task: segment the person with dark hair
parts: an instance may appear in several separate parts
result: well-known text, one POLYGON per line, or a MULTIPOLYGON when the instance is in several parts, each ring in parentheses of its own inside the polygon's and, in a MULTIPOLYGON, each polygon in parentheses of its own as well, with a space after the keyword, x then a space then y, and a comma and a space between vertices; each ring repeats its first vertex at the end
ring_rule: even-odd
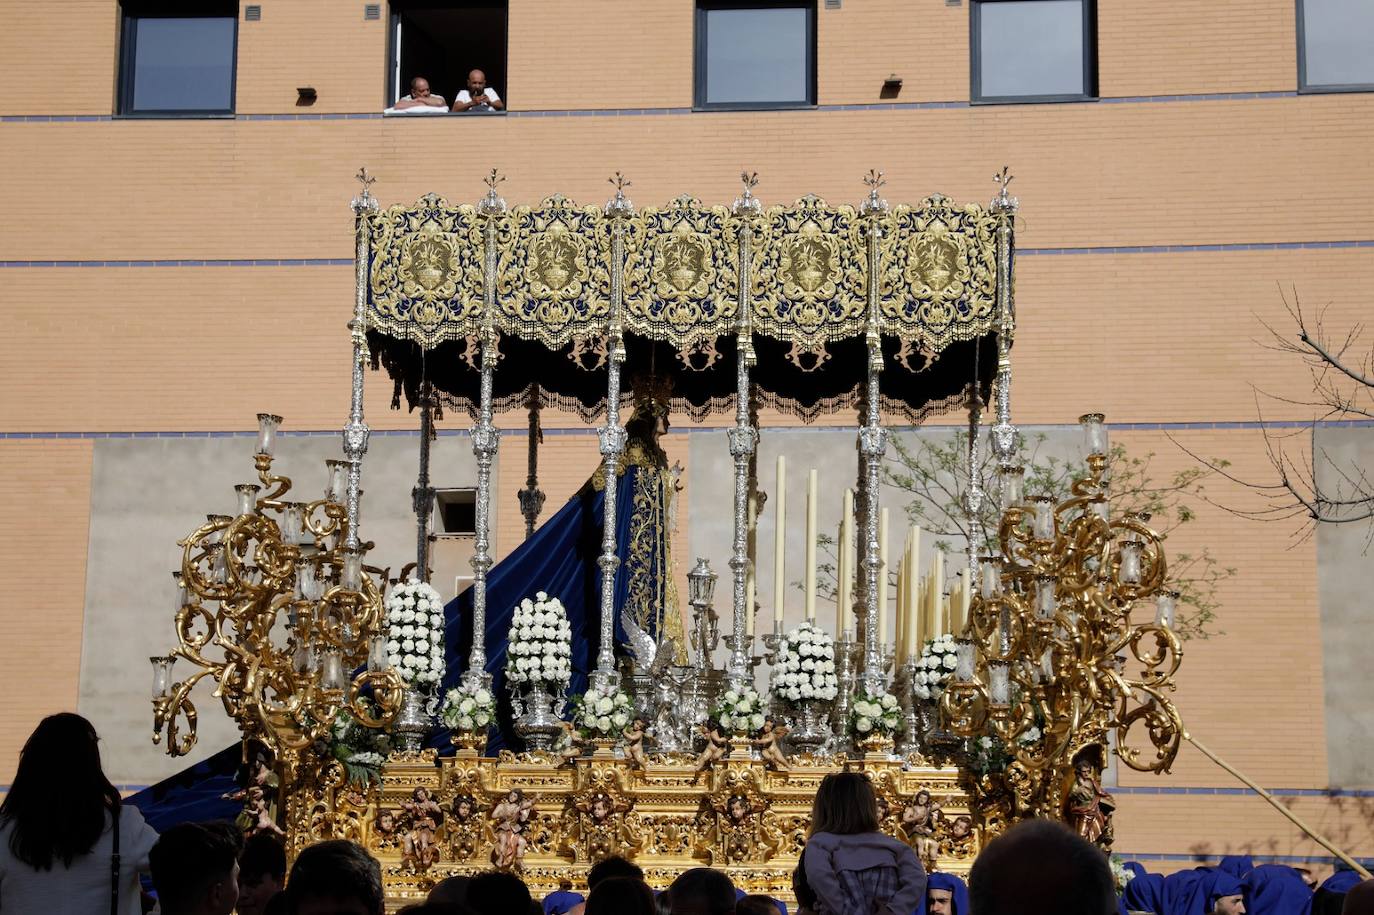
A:
POLYGON ((798 915, 814 915, 817 904, 817 898, 815 892, 807 882, 803 863, 799 861, 792 874, 792 885, 793 895, 798 905, 798 915))
MULTIPOLYGON (((618 877, 624 877, 643 881, 643 869, 621 856, 611 855, 597 862, 588 870, 587 881, 589 894, 601 882, 607 879, 618 877)), ((586 902, 579 902, 567 910, 567 915, 584 915, 586 902)))
POLYGON ((541 908, 543 915, 564 915, 574 908, 585 902, 585 898, 582 894, 573 892, 571 880, 564 879, 559 882, 559 889, 549 894, 543 899, 541 908))
POLYGON ((0 806, 0 911, 72 915, 111 911, 113 901, 119 915, 137 915, 141 912, 138 874, 149 872, 148 856, 158 837, 136 808, 122 806, 119 793, 103 774, 96 733, 89 721, 78 715, 63 712, 43 719, 24 744, 10 788, 0 806), (118 871, 114 871, 117 837, 118 871))
POLYGON ((260 832, 247 839, 239 859, 239 897, 237 907, 238 915, 263 915, 267 902, 283 889, 286 873, 286 858, 284 846, 280 838, 270 833, 260 832))
POLYGON ((521 879, 510 873, 495 871, 478 874, 469 882, 466 905, 479 915, 512 915, 516 913, 530 913, 533 901, 528 889, 521 879))
POLYGON ((736 901, 736 893, 733 883, 727 875, 720 871, 704 867, 688 869, 677 877, 666 892, 671 915, 731 915, 736 901))
POLYGON ((184 823, 173 827, 161 836, 150 852, 151 875, 163 915, 227 915, 234 910, 238 900, 239 854, 243 846, 243 837, 238 827, 228 822, 184 823))
POLYGON ((381 915, 385 907, 380 865, 377 860, 359 845, 347 840, 331 840, 312 845, 302 850, 291 869, 287 884, 286 893, 290 915, 381 915))
POLYGON ((429 903, 443 904, 466 905, 468 888, 472 878, 464 875, 454 875, 443 879, 432 888, 427 897, 429 903))
POLYGON ((971 915, 1115 915, 1118 910, 1114 881, 1105 855, 1095 846, 1057 821, 1038 819, 1021 822, 988 844, 975 861, 968 877, 971 915))
POLYGON ((816 894, 818 915, 832 915, 854 911, 871 912, 880 915, 910 915, 925 897, 926 875, 911 847, 880 832, 876 794, 867 776, 853 771, 828 774, 822 781, 813 802, 811 830, 802 858, 806 880, 816 894))
POLYGON ((770 896, 759 894, 751 894, 738 899, 735 906, 735 915, 780 915, 783 911, 781 904, 770 896))
POLYGON ((1343 902, 1342 915, 1374 915, 1374 880, 1365 880, 1350 887, 1345 894, 1343 902))
POLYGON ((620 876, 603 879, 590 892, 585 909, 586 915, 649 915, 655 915, 655 896, 646 883, 637 878, 620 876))

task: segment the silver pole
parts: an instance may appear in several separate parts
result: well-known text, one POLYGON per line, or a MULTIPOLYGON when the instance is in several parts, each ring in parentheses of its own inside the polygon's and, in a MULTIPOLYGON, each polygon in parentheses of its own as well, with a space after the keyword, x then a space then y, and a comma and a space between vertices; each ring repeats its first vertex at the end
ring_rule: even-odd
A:
POLYGON ((996 289, 998 316, 998 368, 996 380, 996 408, 997 422, 991 429, 992 448, 1000 464, 1010 464, 1015 456, 1017 428, 1011 423, 1010 390, 1012 377, 1009 352, 1015 325, 1012 273, 1014 260, 1014 221, 1018 206, 1018 199, 1008 194, 1008 186, 1012 179, 1005 167, 995 179, 1000 184, 1000 193, 991 201, 990 209, 998 218, 996 241, 997 270, 996 289))
POLYGON ((487 179, 488 191, 478 205, 478 212, 485 220, 484 278, 483 283, 484 302, 480 341, 479 417, 471 432, 473 450, 477 463, 477 482, 475 548, 470 563, 474 573, 472 643, 465 682, 475 685, 485 680, 485 627, 487 574, 493 562, 489 553, 491 484, 492 465, 499 445, 499 432, 493 424, 493 375, 498 353, 495 324, 498 251, 497 243, 498 221, 506 212, 506 202, 497 194, 496 187, 503 180, 494 168, 487 179))
POLYGON ((534 384, 527 402, 528 420, 527 480, 525 488, 517 492, 520 509, 525 521, 527 540, 532 536, 536 523, 544 505, 546 497, 544 492, 538 488, 538 451, 542 438, 540 422, 541 399, 539 386, 534 384))
POLYGON ((355 549, 359 546, 358 523, 362 460, 366 452, 370 430, 364 421, 363 402, 365 365, 368 355, 365 332, 368 289, 368 264, 370 241, 370 218, 378 209, 377 203, 370 193, 370 185, 375 181, 363 167, 356 176, 362 186, 361 193, 351 201, 356 227, 355 267, 355 311, 349 324, 352 346, 352 370, 349 420, 342 431, 343 452, 348 465, 345 503, 347 520, 346 548, 355 549))
POLYGON ((434 500, 434 491, 430 484, 429 472, 433 434, 434 402, 435 395, 431 384, 422 379, 420 388, 421 406, 419 469, 417 483, 413 495, 413 503, 417 518, 417 580, 428 582, 430 577, 428 564, 429 546, 429 522, 434 500))
POLYGON ((864 690, 873 696, 885 690, 885 673, 878 626, 879 587, 886 587, 886 581, 879 582, 880 563, 878 533, 881 464, 886 446, 886 430, 881 427, 879 377, 883 367, 880 330, 879 295, 880 257, 879 253, 880 221, 887 211, 887 202, 878 195, 883 182, 881 173, 871 172, 866 180, 871 192, 860 208, 860 215, 865 219, 868 244, 868 286, 866 410, 866 422, 859 432, 859 450, 864 463, 863 485, 866 490, 864 521, 864 557, 861 564, 866 586, 863 680, 864 690))
POLYGON ((761 211, 761 204, 751 193, 757 182, 757 175, 746 173, 742 175, 744 190, 733 206, 733 213, 739 222, 738 250, 737 357, 736 422, 728 433, 730 452, 734 460, 734 533, 733 554, 729 564, 733 574, 733 620, 730 658, 726 674, 733 685, 744 685, 750 678, 749 656, 752 646, 746 644, 746 614, 753 610, 747 606, 747 581, 750 567, 748 506, 750 483, 750 463, 756 447, 757 430, 750 422, 750 369, 756 361, 752 340, 750 284, 753 221, 761 211))
POLYGON ((620 421, 619 407, 621 366, 626 357, 623 335, 622 315, 624 243, 625 220, 633 215, 633 204, 624 193, 629 184, 619 173, 612 181, 616 188, 615 196, 605 205, 605 215, 611 222, 612 249, 610 311, 608 326, 608 366, 606 423, 598 431, 599 449, 603 458, 604 506, 602 549, 598 562, 601 570, 601 613, 600 642, 596 668, 591 677, 591 685, 598 690, 607 690, 615 683, 614 650, 615 578, 619 563, 616 540, 616 499, 619 463, 626 444, 626 432, 620 421))

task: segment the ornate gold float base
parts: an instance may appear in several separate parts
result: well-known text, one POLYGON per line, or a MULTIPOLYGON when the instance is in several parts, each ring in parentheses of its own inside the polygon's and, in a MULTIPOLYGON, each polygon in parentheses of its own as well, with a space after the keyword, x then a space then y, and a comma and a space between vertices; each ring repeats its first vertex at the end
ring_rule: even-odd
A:
MULTIPOLYGON (((635 860, 655 887, 665 887, 685 869, 706 865, 727 871, 738 887, 791 901, 791 878, 809 827, 811 804, 822 778, 846 763, 797 758, 787 773, 769 770, 759 761, 732 758, 698 775, 689 756, 655 758, 644 772, 625 759, 584 757, 562 767, 554 754, 444 758, 436 766, 432 750, 388 761, 380 785, 365 798, 341 788, 302 792, 288 804, 310 803, 314 815, 287 817, 304 835, 292 835, 293 848, 342 833, 363 843, 382 861, 389 910, 418 901, 443 877, 487 871, 504 854, 538 899, 565 879, 582 888, 589 865, 613 853, 635 860), (508 827, 523 805, 526 811, 520 832, 508 827)), ((955 873, 966 873, 981 843, 957 769, 920 765, 904 769, 902 760, 874 754, 848 762, 849 768, 869 772, 879 793, 883 830, 912 845, 929 866, 955 873)))

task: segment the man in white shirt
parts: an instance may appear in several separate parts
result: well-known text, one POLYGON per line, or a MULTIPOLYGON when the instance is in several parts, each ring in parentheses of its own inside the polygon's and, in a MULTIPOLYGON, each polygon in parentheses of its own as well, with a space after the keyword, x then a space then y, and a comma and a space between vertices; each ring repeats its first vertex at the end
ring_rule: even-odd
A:
POLYGON ((445 107, 446 103, 443 97, 432 94, 427 79, 421 76, 417 76, 412 79, 410 86, 410 94, 405 96, 398 100, 394 107, 395 110, 404 110, 414 108, 433 107, 441 109, 445 107))
POLYGON ((487 86, 484 72, 476 69, 468 73, 467 88, 458 92, 451 110, 455 112, 475 111, 484 112, 503 110, 504 104, 495 90, 487 86))

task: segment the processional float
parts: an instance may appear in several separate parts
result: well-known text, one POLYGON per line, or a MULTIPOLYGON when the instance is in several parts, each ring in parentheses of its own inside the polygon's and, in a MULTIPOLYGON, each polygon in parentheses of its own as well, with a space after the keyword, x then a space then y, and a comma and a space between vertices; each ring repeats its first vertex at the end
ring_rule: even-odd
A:
MULTIPOLYGON (((547 891, 609 853, 636 859, 656 884, 704 862, 728 869, 741 887, 787 897, 819 779, 844 766, 869 772, 883 804, 883 827, 912 844, 932 868, 966 871, 981 844, 1019 817, 1055 815, 1110 849, 1112 800, 1099 786, 1109 747, 1132 769, 1167 772, 1184 731, 1169 697, 1181 659, 1162 539, 1145 516, 1109 513, 1107 432, 1100 414, 1082 417, 1090 456, 1069 500, 1024 493, 1010 405, 1015 201, 1005 168, 987 209, 934 195, 915 205, 888 206, 876 172, 859 207, 833 206, 813 196, 765 209, 751 174, 731 208, 680 197, 662 207, 634 208, 620 176, 605 207, 579 206, 561 196, 513 209, 500 197, 494 170, 477 205, 452 206, 436 196, 380 210, 365 171, 357 198, 351 411, 323 498, 303 503, 272 465, 279 417, 262 416, 254 484, 239 485, 237 516, 213 515, 182 542, 173 653, 154 659, 154 737, 179 756, 195 743, 194 686, 209 677, 255 763, 246 824, 284 831, 292 854, 313 841, 344 836, 365 843, 383 860, 391 900, 414 899, 443 875, 517 866, 535 891, 547 891), (582 740, 553 741, 571 728, 543 711, 515 722, 525 747, 485 756, 492 684, 488 619, 492 480, 501 408, 530 411, 529 478, 519 496, 529 536, 544 503, 537 476, 538 410, 549 405, 599 416, 601 525, 595 664, 585 671, 591 696, 630 703, 608 731, 581 709, 582 740), (728 661, 714 670, 713 574, 701 564, 690 575, 693 655, 617 618, 618 477, 628 457, 623 407, 649 372, 673 377, 659 399, 692 416, 729 409, 734 492, 728 661), (889 418, 908 425, 947 408, 968 407, 967 511, 980 511, 983 405, 991 402, 1001 520, 997 544, 968 543, 969 591, 950 621, 955 659, 939 690, 921 689, 919 651, 897 663, 878 632, 880 593, 889 586, 879 546, 879 488, 889 418), (853 583, 853 631, 753 634, 751 523, 762 501, 755 469, 760 404, 802 416, 856 410, 858 564, 853 583), (389 572, 368 564, 358 522, 368 430, 363 414, 363 375, 370 359, 422 415, 416 577, 428 574, 429 438, 440 405, 470 413, 478 483, 470 611, 441 619, 418 583, 397 582, 384 602, 389 572), (754 695, 761 661, 780 671, 784 653, 808 654, 835 673, 833 690, 795 701, 754 695), (456 755, 422 747, 439 679, 470 703, 446 717, 456 755), (450 670, 410 665, 424 641, 441 628, 450 670), (375 754, 333 752, 344 732, 393 735, 375 754), (462 627, 473 634, 466 659, 453 649, 462 627), (197 668, 181 681, 171 671, 178 658, 197 668), (1137 724, 1149 739, 1143 750, 1129 741, 1137 724), (713 729, 685 730, 710 713, 713 729), (264 797, 278 788, 280 812, 264 797)), ((542 630, 544 601, 517 611, 542 630)))

